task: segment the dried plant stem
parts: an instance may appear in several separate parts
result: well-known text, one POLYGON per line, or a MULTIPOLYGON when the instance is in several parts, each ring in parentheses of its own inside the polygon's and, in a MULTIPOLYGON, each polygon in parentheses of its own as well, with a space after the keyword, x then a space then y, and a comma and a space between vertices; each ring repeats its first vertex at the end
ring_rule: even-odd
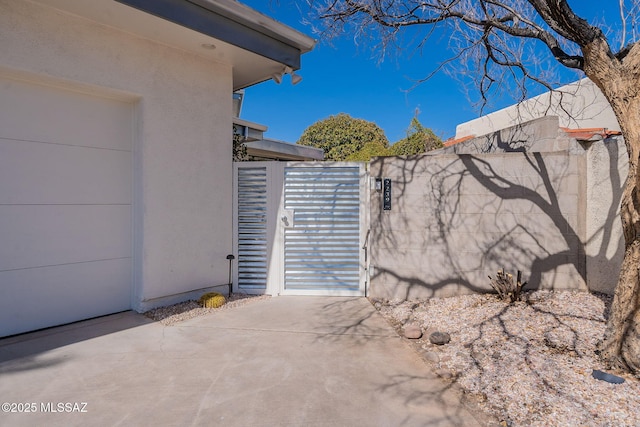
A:
POLYGON ((513 280, 513 275, 506 272, 501 268, 497 273, 496 280, 489 276, 491 287, 497 292, 500 299, 504 300, 508 300, 512 303, 521 299, 521 293, 522 289, 528 282, 522 283, 522 273, 519 269, 517 272, 517 277, 515 283, 513 280))

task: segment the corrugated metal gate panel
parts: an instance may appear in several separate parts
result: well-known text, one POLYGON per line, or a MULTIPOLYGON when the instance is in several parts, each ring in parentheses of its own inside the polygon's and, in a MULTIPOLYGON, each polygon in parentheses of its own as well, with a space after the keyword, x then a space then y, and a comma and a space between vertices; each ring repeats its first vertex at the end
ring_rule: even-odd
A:
POLYGON ((326 291, 358 291, 360 287, 360 170, 359 166, 347 167, 325 166, 327 167, 285 167, 284 192, 284 208, 294 212, 293 225, 285 230, 284 250, 285 278, 284 290, 326 291))
POLYGON ((267 201, 267 167, 257 167, 255 168, 238 168, 237 190, 238 258, 238 288, 242 291, 265 291, 267 283, 267 201))

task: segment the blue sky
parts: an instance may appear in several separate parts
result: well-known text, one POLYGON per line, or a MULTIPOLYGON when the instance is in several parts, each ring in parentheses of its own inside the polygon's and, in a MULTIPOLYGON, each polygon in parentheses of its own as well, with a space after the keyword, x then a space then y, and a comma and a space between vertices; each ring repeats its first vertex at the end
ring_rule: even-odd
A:
MULTIPOLYGON (((403 138, 412 118, 417 110, 419 121, 444 139, 454 136, 456 125, 479 116, 479 109, 472 104, 478 99, 476 94, 468 95, 458 81, 442 72, 416 87, 414 82, 430 73, 441 60, 448 58, 443 46, 433 42, 424 53, 401 52, 381 62, 370 46, 357 45, 348 35, 330 43, 319 40, 314 50, 302 56, 302 68, 298 72, 304 79, 294 87, 286 75, 280 86, 271 80, 246 89, 241 118, 269 127, 264 137, 295 143, 306 128, 317 121, 342 112, 375 123, 384 130, 391 143, 403 138)), ((311 29, 303 24, 303 13, 295 5, 294 0, 240 0, 245 4, 312 37, 311 29)), ((578 11, 593 16, 602 16, 603 1, 583 1, 577 3, 578 11)), ((505 107, 513 103, 513 99, 506 94, 492 100, 485 113, 505 107)))

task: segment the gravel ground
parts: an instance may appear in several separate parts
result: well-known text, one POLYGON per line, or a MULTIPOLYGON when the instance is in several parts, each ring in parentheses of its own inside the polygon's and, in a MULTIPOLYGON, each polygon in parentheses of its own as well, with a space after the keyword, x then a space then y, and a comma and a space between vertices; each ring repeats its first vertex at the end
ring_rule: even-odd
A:
POLYGON ((165 307, 161 307, 145 312, 144 315, 165 325, 171 325, 189 319, 219 311, 226 310, 241 306, 253 302, 270 298, 270 295, 260 295, 232 294, 227 300, 225 304, 218 308, 204 308, 196 301, 192 300, 165 307))
POLYGON ((594 351, 604 332, 606 314, 611 302, 608 296, 579 292, 534 291, 524 294, 524 301, 510 305, 500 300, 494 295, 473 295, 417 301, 392 301, 371 299, 374 305, 401 333, 404 326, 417 323, 425 333, 421 339, 411 341, 423 358, 442 377, 458 384, 481 408, 497 417, 503 426, 640 426, 640 381, 634 377, 622 375, 626 382, 617 385, 594 379, 592 375, 593 370, 605 370, 594 351), (447 332, 451 337, 451 343, 439 346, 430 343, 428 336, 435 331, 447 332))

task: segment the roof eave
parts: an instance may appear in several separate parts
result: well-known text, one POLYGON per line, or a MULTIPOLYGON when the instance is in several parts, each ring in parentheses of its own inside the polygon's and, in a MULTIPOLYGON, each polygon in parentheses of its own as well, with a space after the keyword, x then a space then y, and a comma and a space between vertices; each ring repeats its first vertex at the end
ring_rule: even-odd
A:
POLYGON ((314 39, 290 27, 235 0, 186 0, 200 5, 206 8, 242 24, 255 29, 266 35, 298 48, 301 53, 306 53, 312 50, 317 42, 314 39))
POLYGON ((214 2, 207 0, 115 0, 121 3, 174 23, 249 51, 288 66, 295 70, 300 68, 300 54, 310 51, 315 46, 315 41, 307 36, 235 1, 229 0, 218 0, 214 2))
POLYGON ((249 142, 245 144, 249 153, 261 157, 278 159, 283 160, 307 160, 316 161, 324 159, 324 150, 295 144, 291 144, 281 141, 266 139, 249 142))

